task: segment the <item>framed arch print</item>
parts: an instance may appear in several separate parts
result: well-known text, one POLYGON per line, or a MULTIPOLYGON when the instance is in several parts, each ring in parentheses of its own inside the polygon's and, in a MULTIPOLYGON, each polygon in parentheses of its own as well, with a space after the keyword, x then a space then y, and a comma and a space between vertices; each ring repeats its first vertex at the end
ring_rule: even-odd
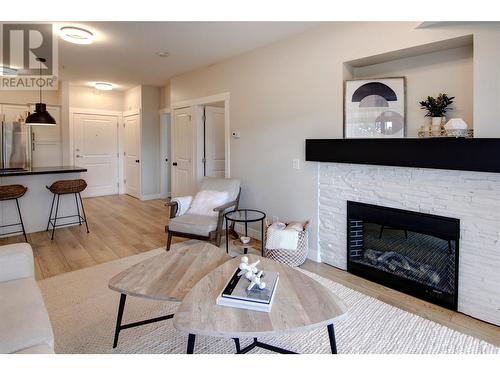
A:
POLYGON ((346 80, 344 83, 344 138, 404 138, 406 135, 406 81, 405 77, 389 77, 391 78, 346 80))

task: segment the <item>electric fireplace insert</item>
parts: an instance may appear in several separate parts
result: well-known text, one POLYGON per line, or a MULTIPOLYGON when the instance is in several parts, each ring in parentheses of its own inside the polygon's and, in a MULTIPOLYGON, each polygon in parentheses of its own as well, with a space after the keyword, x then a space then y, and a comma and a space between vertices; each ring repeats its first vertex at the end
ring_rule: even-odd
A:
POLYGON ((380 206, 348 201, 347 206, 347 247, 348 271, 354 274, 447 308, 457 310, 458 262, 460 223, 458 219, 380 206))

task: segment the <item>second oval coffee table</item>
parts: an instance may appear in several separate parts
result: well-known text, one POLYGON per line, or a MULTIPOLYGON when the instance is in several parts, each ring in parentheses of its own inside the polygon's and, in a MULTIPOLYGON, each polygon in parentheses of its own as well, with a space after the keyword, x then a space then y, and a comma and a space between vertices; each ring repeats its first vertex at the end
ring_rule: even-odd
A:
POLYGON ((309 331, 316 328, 323 327, 327 328, 332 354, 337 352, 333 323, 347 313, 347 308, 341 299, 323 285, 296 269, 272 260, 253 255, 247 255, 251 263, 260 260, 259 268, 265 271, 275 271, 279 273, 279 280, 272 308, 269 313, 216 305, 216 300, 220 293, 236 270, 240 261, 239 257, 233 259, 216 268, 201 279, 185 297, 174 316, 173 323, 175 328, 188 334, 187 353, 194 353, 195 335, 213 336, 231 338, 235 340, 237 354, 243 354, 257 347, 282 353, 293 353, 293 352, 258 341, 256 337, 269 337, 309 331), (253 343, 241 350, 239 343, 239 338, 249 337, 254 339, 253 343))

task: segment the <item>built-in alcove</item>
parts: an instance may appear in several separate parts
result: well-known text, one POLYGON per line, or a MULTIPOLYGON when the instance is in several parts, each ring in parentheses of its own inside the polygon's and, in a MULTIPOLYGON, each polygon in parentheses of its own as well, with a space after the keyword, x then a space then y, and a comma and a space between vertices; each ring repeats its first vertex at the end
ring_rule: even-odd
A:
POLYGON ((461 117, 473 128, 473 40, 472 35, 465 36, 412 47, 344 62, 344 80, 355 79, 406 76, 406 113, 407 137, 417 137, 418 129, 430 119, 424 117, 425 113, 420 107, 419 101, 424 100, 428 95, 436 96, 440 93, 445 93, 456 97, 453 106, 453 110, 449 111, 448 118, 461 117))

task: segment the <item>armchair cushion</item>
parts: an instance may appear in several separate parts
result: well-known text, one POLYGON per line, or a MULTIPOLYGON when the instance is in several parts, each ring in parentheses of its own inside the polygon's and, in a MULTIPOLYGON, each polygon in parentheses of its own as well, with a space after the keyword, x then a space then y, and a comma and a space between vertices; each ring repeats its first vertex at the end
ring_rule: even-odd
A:
POLYGON ((33 255, 31 247, 28 243, 17 243, 1 246, 0 247, 0 282, 8 281, 23 278, 34 277, 34 266, 33 255))
POLYGON ((225 191, 220 191, 202 190, 197 193, 187 213, 195 215, 210 216, 217 216, 218 214, 214 209, 228 202, 228 198, 229 194, 225 191))
POLYGON ((181 216, 178 216, 171 219, 168 225, 168 229, 171 231, 177 232, 197 235, 202 236, 208 236, 210 232, 211 232, 217 229, 218 216, 214 216, 198 215, 188 213, 181 216))
POLYGON ((31 347, 41 345, 46 345, 53 349, 54 343, 54 338, 51 326, 44 303, 36 282, 33 278, 23 278, 7 282, 0 283, 0 353, 9 353, 16 352, 31 347))
POLYGON ((240 184, 241 186, 240 180, 236 179, 232 179, 209 177, 204 177, 201 183, 200 187, 200 191, 203 190, 226 191, 228 194, 228 199, 224 203, 236 200, 238 196, 240 189, 240 184))

